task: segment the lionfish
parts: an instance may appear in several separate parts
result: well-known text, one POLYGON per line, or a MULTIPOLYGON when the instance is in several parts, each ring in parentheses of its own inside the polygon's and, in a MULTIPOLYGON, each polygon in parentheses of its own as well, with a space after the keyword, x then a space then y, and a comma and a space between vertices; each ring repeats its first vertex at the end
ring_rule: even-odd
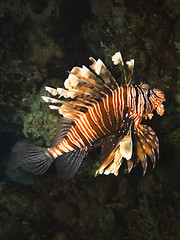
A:
POLYGON ((147 168, 148 157, 150 159, 154 168, 156 160, 159 156, 159 142, 155 133, 149 126, 141 124, 142 119, 152 118, 154 109, 161 116, 164 112, 164 107, 162 103, 165 99, 164 93, 158 89, 151 89, 147 83, 141 83, 138 85, 131 84, 134 66, 134 58, 126 62, 126 69, 123 61, 121 53, 117 52, 112 57, 113 64, 118 66, 120 73, 120 79, 118 83, 100 59, 89 58, 92 62, 90 69, 84 66, 80 67, 75 67, 69 72, 69 76, 64 83, 65 88, 59 88, 55 89, 50 87, 44 87, 54 98, 43 96, 42 99, 49 104, 50 109, 57 110, 64 118, 58 131, 55 143, 49 148, 44 148, 33 146, 27 143, 21 144, 21 155, 10 161, 9 167, 10 171, 19 167, 21 167, 25 170, 36 175, 43 174, 55 160, 58 176, 65 179, 72 178, 78 169, 83 159, 94 144, 98 143, 102 146, 101 153, 101 157, 102 165, 97 169, 96 174, 113 174, 117 176, 120 168, 123 162, 125 163, 124 172, 129 173, 134 166, 140 161, 142 165, 144 175, 147 168))

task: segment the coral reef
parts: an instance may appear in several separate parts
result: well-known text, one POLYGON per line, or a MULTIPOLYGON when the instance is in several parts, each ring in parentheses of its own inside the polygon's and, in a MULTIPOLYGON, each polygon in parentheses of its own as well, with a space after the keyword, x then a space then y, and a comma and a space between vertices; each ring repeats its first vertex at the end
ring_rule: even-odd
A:
POLYGON ((87 176, 84 178, 78 176, 67 182, 62 182, 50 173, 45 176, 34 178, 28 186, 7 184, 1 184, 1 198, 0 202, 1 214, 1 224, 0 235, 1 239, 19 235, 27 239, 98 239, 139 239, 179 239, 179 235, 178 226, 179 222, 176 210, 178 207, 180 196, 175 186, 171 185, 172 194, 167 197, 167 183, 169 180, 168 176, 157 172, 152 173, 144 178, 140 176, 134 180, 135 174, 116 178, 114 176, 93 178, 87 176), (106 195, 102 200, 101 194, 106 195), (98 191, 102 189, 102 193, 98 191))
POLYGON ((23 131, 25 136, 30 139, 31 138, 41 139, 45 141, 46 146, 50 146, 55 136, 57 121, 58 123, 59 114, 52 113, 52 112, 44 102, 41 98, 41 96, 45 95, 45 91, 44 86, 42 89, 36 97, 32 102, 30 109, 30 113, 26 114, 24 118, 24 126, 23 131))
POLYGON ((115 0, 83 0, 77 1, 65 0, 40 0, 34 1, 8 0, 0 2, 0 65, 0 169, 0 239, 59 240, 77 239, 81 240, 98 239, 109 240, 156 239, 175 240, 180 238, 179 204, 180 200, 179 185, 179 139, 179 129, 180 99, 179 86, 180 78, 178 62, 180 51, 179 34, 179 17, 180 3, 176 0, 131 1, 115 0), (61 87, 67 75, 67 71, 74 65, 89 65, 88 56, 100 57, 111 70, 111 56, 120 49, 125 59, 135 58, 135 67, 133 83, 147 82, 152 86, 162 90, 166 93, 165 116, 161 119, 155 115, 149 124, 157 132, 160 142, 160 158, 153 170, 149 167, 147 174, 143 178, 141 166, 137 166, 129 175, 93 177, 99 163, 100 149, 93 149, 83 162, 79 170, 73 179, 67 181, 63 181, 57 178, 54 165, 43 176, 31 176, 24 185, 13 181, 6 175, 6 164, 11 147, 15 142, 26 137, 40 146, 49 146, 54 138, 59 115, 52 111, 40 98, 44 93, 44 86, 61 87))
POLYGON ((0 57, 1 67, 0 71, 1 81, 0 99, 1 111, 1 116, 4 120, 19 123, 23 123, 23 117, 27 112, 32 100, 36 95, 42 85, 44 80, 47 76, 47 71, 43 66, 54 58, 61 59, 63 55, 61 48, 62 44, 57 43, 49 34, 50 29, 44 29, 44 25, 47 24, 48 20, 51 16, 54 10, 58 16, 58 5, 56 1, 50 1, 50 3, 42 0, 43 5, 39 5, 40 9, 31 2, 27 2, 21 3, 21 1, 3 1, 0 3, 1 31, 1 35, 0 40, 1 44, 0 51, 0 57))
MULTIPOLYGON (((1 84, 0 93, 0 103, 1 109, 0 116, 5 121, 9 121, 23 124, 23 119, 29 110, 31 103, 36 96, 43 85, 47 78, 50 80, 56 77, 64 76, 65 72, 69 67, 71 63, 71 56, 73 56, 73 51, 77 48, 75 44, 77 43, 76 36, 76 27, 74 30, 71 23, 71 16, 77 16, 78 12, 78 8, 72 11, 72 3, 73 2, 68 2, 52 0, 51 1, 41 0, 37 2, 35 1, 29 1, 23 2, 19 0, 15 1, 1 1, 0 6, 1 36, 0 34, 0 62, 1 66, 0 71, 1 84), (73 42, 72 43, 69 35, 75 31, 73 42), (63 10, 69 12, 71 11, 71 15, 66 15, 63 10), (66 56, 64 56, 64 49, 67 49, 66 56)), ((81 54, 75 54, 77 59, 81 54)), ((77 24, 83 19, 78 19, 76 25, 77 24)))

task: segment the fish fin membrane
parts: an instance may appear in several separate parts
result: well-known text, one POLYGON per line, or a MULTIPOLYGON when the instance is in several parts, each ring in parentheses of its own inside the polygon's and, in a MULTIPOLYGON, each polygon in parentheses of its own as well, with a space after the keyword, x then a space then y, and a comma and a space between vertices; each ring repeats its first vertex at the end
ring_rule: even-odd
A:
MULTIPOLYGON (((116 145, 115 145, 112 143, 113 149, 111 148, 110 154, 109 154, 104 162, 96 172, 96 174, 103 174, 107 175, 111 173, 117 176, 119 171, 120 166, 121 166, 124 159, 126 159, 128 163, 131 158, 132 154, 132 142, 131 131, 129 131, 129 132, 126 136, 122 137, 122 136, 117 140, 116 141, 116 145)), ((129 163, 128 167, 129 171, 131 170, 132 166, 132 164, 130 165, 129 163)), ((108 148, 108 143, 107 141, 106 147, 108 148)), ((110 141, 109 142, 114 142, 112 141, 114 140, 110 141)), ((118 133, 117 135, 119 135, 118 133)), ((114 135, 113 136, 114 138, 114 135)))
POLYGON ((97 62, 94 58, 90 57, 90 60, 94 63, 90 66, 91 70, 85 66, 79 67, 75 67, 70 71, 67 79, 65 80, 64 85, 65 88, 59 88, 55 89, 46 86, 45 88, 54 98, 43 96, 41 97, 46 103, 50 103, 50 109, 58 110, 60 114, 67 118, 74 119, 79 116, 80 113, 87 111, 88 103, 91 104, 91 100, 95 98, 100 100, 107 94, 111 94, 113 90, 118 88, 119 86, 115 79, 102 61, 98 58, 97 62), (87 100, 86 104, 78 101, 81 99, 87 100), (63 96, 64 100, 59 100, 62 98, 63 96), (74 101, 70 101, 70 97, 74 101), (67 100, 64 99, 68 98, 67 100))
POLYGON ((53 161, 51 157, 46 153, 46 149, 41 147, 34 146, 26 142, 20 141, 15 144, 11 152, 8 163, 7 164, 7 175, 13 178, 13 174, 16 175, 16 172, 24 170, 35 175, 40 175, 47 171, 53 161))
POLYGON ((136 162, 140 161, 142 165, 143 169, 143 174, 145 174, 147 169, 147 158, 148 156, 151 160, 153 167, 154 168, 156 161, 156 157, 158 160, 159 156, 159 141, 154 131, 149 126, 145 125, 139 125, 139 127, 135 129, 133 135, 134 149, 134 153, 132 159, 135 163, 136 160, 136 162))
POLYGON ((70 152, 66 153, 61 156, 57 158, 55 163, 58 174, 59 177, 63 179, 69 179, 73 177, 77 171, 81 163, 87 152, 85 149, 80 149, 78 150, 74 150, 70 152))
POLYGON ((103 62, 99 59, 96 61, 94 58, 90 57, 89 59, 91 60, 93 64, 90 67, 100 78, 101 79, 104 81, 104 85, 105 84, 109 87, 113 89, 115 89, 119 86, 118 85, 115 79, 111 74, 111 73, 107 68, 103 62))
POLYGON ((102 150, 102 159, 105 160, 104 162, 96 172, 96 174, 103 174, 107 175, 111 173, 117 176, 120 168, 123 162, 122 172, 129 173, 137 164, 140 160, 143 170, 143 174, 145 174, 147 169, 148 163, 148 158, 150 158, 154 168, 156 160, 159 156, 159 141, 155 133, 149 126, 144 125, 140 125, 132 130, 125 136, 118 139, 117 135, 114 134, 109 136, 104 140, 104 144, 102 150), (114 145, 113 142, 117 142, 114 145))
POLYGON ((54 140, 52 146, 56 146, 62 142, 72 126, 72 125, 74 121, 70 119, 68 119, 61 117, 57 125, 56 135, 54 140))

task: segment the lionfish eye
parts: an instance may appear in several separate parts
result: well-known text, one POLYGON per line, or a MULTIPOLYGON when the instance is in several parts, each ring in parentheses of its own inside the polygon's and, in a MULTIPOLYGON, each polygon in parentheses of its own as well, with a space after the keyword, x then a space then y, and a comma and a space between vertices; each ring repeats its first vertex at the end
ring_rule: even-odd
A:
POLYGON ((165 101, 165 96, 163 92, 161 90, 154 88, 153 91, 154 94, 163 101, 165 101))

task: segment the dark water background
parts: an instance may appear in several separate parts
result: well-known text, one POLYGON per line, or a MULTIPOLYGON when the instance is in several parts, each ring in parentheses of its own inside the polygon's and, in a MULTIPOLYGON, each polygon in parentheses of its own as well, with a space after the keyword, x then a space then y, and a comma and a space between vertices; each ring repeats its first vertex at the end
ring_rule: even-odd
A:
POLYGON ((68 0, 29 0, 25 1, 17 0, 0 1, 0 151, 0 239, 5 240, 15 239, 42 240, 96 239, 149 240, 175 240, 180 239, 180 197, 179 186, 180 158, 179 154, 180 146, 180 126, 179 115, 180 109, 179 74, 180 30, 180 1, 176 0, 128 1, 116 0, 82 0, 78 1, 68 0), (89 56, 100 58, 111 68, 111 55, 120 50, 125 60, 135 58, 135 66, 133 83, 147 82, 152 88, 156 87, 164 91, 167 100, 165 104, 165 114, 161 117, 155 115, 148 123, 158 135, 160 142, 160 158, 153 171, 150 166, 146 174, 143 178, 140 164, 128 175, 93 177, 100 157, 100 149, 93 149, 86 158, 79 171, 72 180, 64 181, 57 178, 54 166, 42 176, 30 177, 28 182, 21 178, 21 183, 14 182, 6 174, 6 165, 9 153, 15 142, 26 137, 39 146, 49 146, 54 138, 56 122, 60 116, 48 109, 47 105, 39 97, 45 94, 44 86, 62 87, 68 71, 74 66, 89 65, 89 56))

